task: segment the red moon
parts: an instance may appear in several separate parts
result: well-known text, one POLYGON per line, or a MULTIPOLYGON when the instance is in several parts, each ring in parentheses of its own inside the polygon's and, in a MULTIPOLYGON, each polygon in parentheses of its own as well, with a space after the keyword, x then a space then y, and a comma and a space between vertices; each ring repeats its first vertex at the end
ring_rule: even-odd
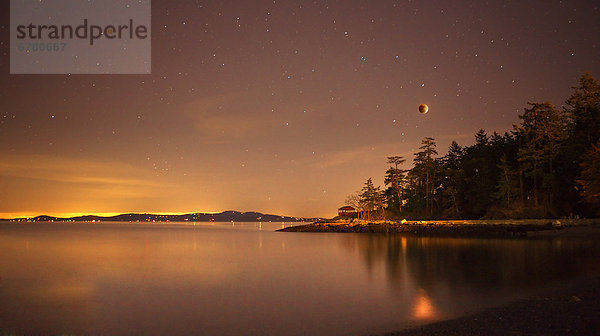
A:
POLYGON ((424 114, 428 112, 428 106, 426 104, 423 104, 419 105, 419 112, 422 114, 424 114))

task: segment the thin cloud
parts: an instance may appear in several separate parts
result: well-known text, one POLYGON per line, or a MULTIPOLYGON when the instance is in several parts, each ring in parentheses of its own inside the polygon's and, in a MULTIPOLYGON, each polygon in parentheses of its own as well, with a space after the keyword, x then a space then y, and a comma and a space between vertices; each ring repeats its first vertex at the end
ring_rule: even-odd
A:
POLYGON ((152 180, 151 172, 119 162, 104 162, 85 159, 58 157, 39 155, 6 156, 3 162, 0 162, 0 176, 43 180, 55 182, 81 184, 90 185, 153 188, 170 186, 152 180))
POLYGON ((196 100, 183 105, 181 111, 193 124, 205 144, 217 144, 228 143, 251 135, 268 126, 273 120, 274 115, 270 115, 261 102, 258 95, 254 95, 248 92, 238 92, 212 96, 196 100))
POLYGON ((323 159, 312 164, 315 167, 326 169, 350 164, 357 165, 371 164, 374 162, 380 162, 384 165, 387 156, 400 155, 404 155, 406 159, 410 154, 398 153, 398 144, 394 143, 389 143, 387 144, 382 144, 359 147, 354 149, 331 152, 324 155, 323 159))

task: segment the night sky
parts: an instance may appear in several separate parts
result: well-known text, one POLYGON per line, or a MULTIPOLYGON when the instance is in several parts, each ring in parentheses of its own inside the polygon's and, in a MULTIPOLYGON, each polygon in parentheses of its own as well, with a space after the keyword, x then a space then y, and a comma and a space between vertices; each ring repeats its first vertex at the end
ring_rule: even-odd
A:
POLYGON ((482 127, 489 133, 510 131, 528 101, 550 101, 560 107, 585 71, 600 79, 600 3, 594 1, 251 1, 152 1, 152 75, 9 75, 9 1, 2 1, 0 29, 0 217, 136 212, 176 213, 233 210, 256 211, 297 216, 333 216, 348 194, 360 189, 369 176, 381 186, 388 156, 406 156, 408 169, 423 136, 435 137, 442 156, 453 139, 462 145, 472 145, 475 132, 482 127), (429 104, 429 112, 423 116, 417 109, 420 103, 429 104))

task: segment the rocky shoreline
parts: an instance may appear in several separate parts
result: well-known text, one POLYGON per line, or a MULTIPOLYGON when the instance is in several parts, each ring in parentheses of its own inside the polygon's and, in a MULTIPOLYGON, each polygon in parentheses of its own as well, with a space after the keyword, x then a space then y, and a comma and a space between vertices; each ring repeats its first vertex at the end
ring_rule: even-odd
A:
POLYGON ((586 231, 580 235, 595 234, 600 234, 600 225, 597 221, 583 220, 576 222, 572 221, 564 223, 560 220, 516 220, 511 222, 507 221, 423 221, 405 221, 397 222, 383 221, 373 222, 353 220, 344 221, 317 222, 310 224, 288 227, 277 231, 284 232, 319 232, 352 233, 393 234, 402 234, 412 236, 441 237, 466 237, 489 238, 501 238, 524 237, 569 235, 578 234, 581 230, 586 231))

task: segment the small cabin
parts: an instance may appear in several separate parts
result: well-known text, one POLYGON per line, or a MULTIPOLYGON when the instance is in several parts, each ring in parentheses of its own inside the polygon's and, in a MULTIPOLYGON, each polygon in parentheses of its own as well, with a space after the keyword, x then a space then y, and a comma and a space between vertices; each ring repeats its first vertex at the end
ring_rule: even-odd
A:
POLYGON ((339 216, 348 217, 353 217, 357 215, 357 211, 354 207, 350 206, 344 206, 338 209, 338 214, 339 216))

